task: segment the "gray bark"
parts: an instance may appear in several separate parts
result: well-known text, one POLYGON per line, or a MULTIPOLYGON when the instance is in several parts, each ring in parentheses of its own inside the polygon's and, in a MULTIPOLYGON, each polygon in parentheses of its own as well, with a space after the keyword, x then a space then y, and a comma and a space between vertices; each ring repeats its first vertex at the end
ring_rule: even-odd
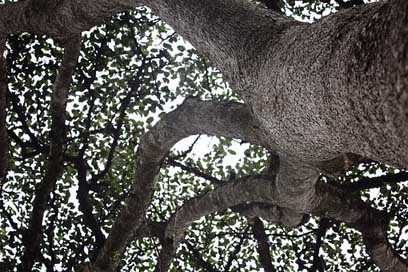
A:
POLYGON ((84 31, 88 30, 92 27, 101 23, 116 13, 127 10, 138 5, 137 1, 125 0, 105 0, 101 1, 95 0, 88 0, 84 1, 78 0, 30 0, 26 1, 20 1, 3 5, 0 5, 0 32, 4 35, 28 32, 38 34, 44 34, 57 39, 65 39, 70 37, 74 37, 84 31))
POLYGON ((151 200, 155 181, 163 160, 174 144, 186 137, 191 135, 205 133, 209 135, 220 135, 228 137, 254 140, 258 145, 262 143, 254 120, 245 105, 234 103, 224 103, 204 102, 193 99, 187 99, 179 108, 166 116, 141 138, 136 157, 137 168, 134 183, 130 195, 116 220, 104 245, 99 254, 95 264, 95 271, 113 271, 126 246, 127 241, 132 237, 134 230, 139 228, 144 220, 145 211, 151 200))
MULTIPOLYGON (((400 272, 407 271, 408 265, 393 249, 386 237, 386 229, 388 222, 387 213, 372 208, 357 196, 343 190, 324 183, 318 183, 315 193, 307 203, 296 211, 343 222, 357 229, 362 233, 367 250, 375 263, 379 266, 382 271, 396 271, 400 272)), ((254 176, 237 180, 188 201, 173 215, 168 224, 165 235, 168 241, 178 242, 183 237, 185 229, 194 221, 210 213, 250 202, 259 202, 281 207, 292 208, 293 204, 288 198, 284 202, 276 187, 277 179, 269 176, 254 176)), ((164 251, 164 259, 167 260, 175 246, 168 242, 164 251)))
MULTIPOLYGON (((408 2, 404 0, 391 0, 350 9, 327 17, 314 24, 298 23, 272 11, 263 9, 244 0, 117 0, 113 1, 79 0, 64 1, 29 0, 0 6, 0 36, 27 31, 66 40, 99 23, 116 13, 141 4, 149 6, 220 69, 247 105, 219 104, 189 100, 176 111, 170 114, 142 138, 136 160, 137 170, 132 191, 94 265, 94 271, 113 271, 127 242, 142 225, 146 208, 151 198, 154 182, 162 161, 171 147, 179 140, 191 134, 201 133, 245 139, 250 142, 260 144, 281 156, 282 160, 276 177, 253 177, 218 188, 204 196, 190 201, 178 214, 173 229, 167 229, 165 235, 179 237, 192 221, 212 212, 249 202, 262 202, 293 210, 295 215, 308 213, 345 222, 361 231, 368 249, 375 263, 385 271, 407 271, 407 265, 392 249, 386 238, 386 216, 362 202, 359 198, 333 187, 317 184, 318 172, 330 168, 333 162, 351 153, 400 167, 408 167, 408 25, 408 2)), ((62 112, 65 92, 53 97, 58 114, 62 112)), ((55 162, 60 166, 60 144, 52 142, 50 154, 57 156, 55 162)), ((59 167, 44 179, 55 180, 59 167)), ((55 119, 61 129, 61 118, 55 119)), ((170 243, 163 244, 173 250, 170 243)))
POLYGON ((408 163, 408 113, 407 38, 407 2, 399 0, 370 4, 337 13, 312 24, 303 24, 288 20, 273 12, 266 11, 245 1, 226 0, 222 1, 205 1, 185 0, 182 4, 175 0, 142 0, 150 7, 219 67, 253 111, 255 117, 261 124, 261 128, 277 146, 279 153, 292 155, 306 161, 327 160, 344 153, 350 152, 400 167, 406 167, 408 163))
POLYGON ((6 34, 25 31, 44 34, 59 38, 71 36, 85 30, 118 12, 142 4, 149 6, 218 67, 251 108, 255 117, 260 123, 266 140, 277 145, 278 151, 308 161, 322 161, 350 152, 403 168, 408 164, 407 85, 407 1, 397 0, 364 5, 331 15, 314 24, 304 24, 293 21, 277 13, 263 9, 244 0, 203 1, 186 0, 181 3, 175 0, 157 0, 77 1, 71 0, 52 5, 53 12, 34 12, 32 0, 1 6, 0 32, 6 34))

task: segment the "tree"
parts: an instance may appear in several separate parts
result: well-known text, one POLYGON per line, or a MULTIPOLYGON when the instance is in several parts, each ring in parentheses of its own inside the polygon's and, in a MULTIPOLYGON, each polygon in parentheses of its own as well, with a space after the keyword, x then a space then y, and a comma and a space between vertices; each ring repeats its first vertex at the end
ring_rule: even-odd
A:
MULTIPOLYGON (((245 0, 98 0, 66 1, 27 0, 0 5, 0 26, 2 53, 0 75, 0 151, 2 236, 4 256, 19 256, 17 261, 9 260, 3 264, 28 272, 43 265, 50 271, 63 264, 65 271, 79 266, 85 271, 113 271, 119 267, 168 270, 176 254, 175 270, 187 270, 196 265, 207 271, 218 271, 215 259, 223 255, 211 249, 211 232, 230 226, 238 226, 227 235, 235 246, 222 265, 227 272, 243 264, 240 255, 255 256, 250 249, 258 248, 256 268, 274 272, 276 263, 289 264, 300 270, 322 271, 326 269, 408 271, 403 227, 407 225, 405 173, 392 167, 405 168, 408 162, 408 46, 407 35, 408 1, 396 0, 365 4, 361 1, 334 1, 341 10, 312 24, 295 21, 279 12, 285 7, 299 16, 305 11, 292 2, 263 1, 266 6, 245 0), (198 134, 222 137, 211 154, 195 161, 188 154, 190 150, 179 152, 170 149, 181 139, 198 134), (220 165, 226 153, 234 154, 232 138, 246 143, 245 159, 236 168, 220 165), (294 239, 291 246, 278 237, 275 242, 282 246, 277 258, 268 238, 266 228, 275 232, 276 237, 287 235, 294 239), (202 57, 168 30, 165 24, 140 6, 147 6, 194 46, 202 57), (153 115, 180 94, 189 96, 175 111, 153 115), (345 236, 351 251, 363 254, 347 260, 337 257, 346 246, 345 236), (187 183, 177 188, 179 196, 165 192, 178 181, 187 183), (79 213, 69 198, 75 187, 79 213), (364 190, 379 187, 381 195, 375 196, 364 190), (219 73, 224 76, 234 92, 230 93, 219 73), (383 176, 371 178, 366 174, 381 171, 383 176), (298 228, 289 234, 281 225, 298 228), (205 220, 188 230, 190 225, 205 216, 205 220), (293 256, 283 257, 287 249, 293 256), (210 67, 207 58, 219 71, 210 67), (157 259, 146 257, 157 253, 157 259)), ((321 13, 330 1, 305 1, 305 6, 321 13)), ((219 238, 217 249, 227 250, 228 240, 219 238)))

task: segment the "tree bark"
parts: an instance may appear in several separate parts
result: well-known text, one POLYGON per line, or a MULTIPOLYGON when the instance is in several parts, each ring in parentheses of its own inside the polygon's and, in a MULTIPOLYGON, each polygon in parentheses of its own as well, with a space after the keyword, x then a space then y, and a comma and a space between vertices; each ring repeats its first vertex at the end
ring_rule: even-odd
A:
POLYGON ((256 143, 263 144, 255 122, 245 105, 236 103, 218 103, 200 100, 189 98, 179 108, 166 116, 141 138, 136 157, 136 169, 135 180, 129 196, 113 226, 107 239, 97 258, 94 267, 95 271, 113 271, 129 240, 132 236, 134 230, 139 228, 144 221, 145 211, 152 198, 155 181, 163 160, 175 143, 188 136, 203 133, 210 135, 220 135, 233 138, 250 139, 256 143))
POLYGON ((0 5, 0 33, 4 35, 28 32, 36 34, 45 35, 58 39, 62 39, 75 36, 101 23, 115 14, 140 5, 138 1, 126 0, 105 0, 101 1, 95 0, 28 0, 26 1, 21 1, 0 5))
POLYGON ((33 13, 31 0, 1 6, 0 32, 5 34, 26 31, 60 37, 68 36, 86 30, 118 12, 142 4, 149 6, 218 67, 251 108, 269 142, 274 142, 279 152, 292 155, 307 161, 320 161, 330 159, 346 152, 358 154, 399 167, 406 167, 408 163, 408 120, 407 113, 408 103, 407 40, 407 1, 395 0, 364 5, 331 15, 314 24, 302 24, 243 0, 204 1, 186 0, 181 3, 175 0, 122 0, 97 2, 92 0, 78 1, 62 1, 53 12, 33 13))
MULTIPOLYGON (((171 147, 179 140, 191 134, 202 133, 245 139, 250 142, 260 144, 284 158, 276 177, 254 177, 218 188, 201 198, 189 202, 192 206, 179 211, 177 228, 166 231, 176 236, 194 220, 208 213, 248 202, 264 202, 293 210, 299 214, 310 213, 348 223, 361 231, 373 260, 385 271, 407 271, 407 266, 392 249, 386 238, 386 216, 345 192, 329 186, 317 184, 318 172, 313 166, 322 166, 321 161, 329 161, 348 152, 399 167, 408 167, 408 39, 408 2, 404 0, 393 0, 360 6, 327 17, 314 24, 299 23, 243 0, 117 0, 113 1, 79 0, 61 1, 29 0, 0 6, 0 36, 26 31, 65 40, 73 37, 119 12, 141 4, 147 5, 216 65, 243 99, 248 107, 231 103, 221 105, 188 101, 176 111, 170 114, 142 138, 136 160, 137 172, 132 191, 96 261, 95 271, 112 271, 134 231, 142 225, 146 208, 152 196, 154 181, 164 158, 171 147)), ((34 244, 38 245, 41 233, 41 221, 47 196, 61 169, 63 125, 68 77, 73 70, 71 63, 69 68, 61 71, 64 75, 58 77, 52 105, 53 131, 50 153, 50 166, 45 177, 44 193, 37 193, 33 214, 34 244)), ((31 249, 26 254, 29 268, 36 252, 31 249)))
POLYGON ((202 1, 186 0, 182 4, 175 0, 142 0, 147 5, 221 69, 232 85, 252 109, 255 117, 261 124, 261 128, 277 146, 279 153, 289 154, 306 161, 327 160, 346 152, 358 154, 399 167, 406 167, 408 163, 408 90, 407 16, 408 2, 399 0, 369 4, 331 15, 314 24, 304 24, 291 21, 273 12, 263 10, 248 2, 231 0, 219 1, 206 0, 202 1))

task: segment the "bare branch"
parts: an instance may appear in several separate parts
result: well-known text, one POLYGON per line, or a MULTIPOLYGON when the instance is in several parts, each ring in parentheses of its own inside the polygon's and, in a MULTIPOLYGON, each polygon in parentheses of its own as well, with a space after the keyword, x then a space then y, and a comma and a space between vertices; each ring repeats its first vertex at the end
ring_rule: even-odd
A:
POLYGON ((45 0, 28 0, 4 4, 0 5, 0 33, 5 35, 15 33, 28 32, 36 34, 45 34, 58 39, 77 35, 86 30, 101 23, 116 13, 127 10, 133 7, 139 6, 139 1, 131 0, 106 0, 102 1, 94 0, 69 0, 65 1, 45 0))
POLYGON ((216 272, 219 271, 215 269, 212 264, 205 260, 204 259, 201 255, 199 251, 193 244, 188 241, 185 241, 185 243, 187 247, 193 255, 194 257, 194 261, 197 265, 205 270, 205 271, 210 272, 216 272))
POLYGON ((241 204, 233 207, 229 207, 232 211, 240 214, 250 219, 251 218, 261 217, 263 219, 271 223, 281 224, 287 227, 296 227, 305 221, 305 215, 296 213, 292 210, 285 208, 281 208, 273 205, 262 203, 252 203, 248 204, 241 204))
POLYGON ((262 144, 261 138, 258 134, 256 123, 245 105, 231 102, 221 103, 199 101, 191 98, 185 101, 178 109, 168 114, 149 131, 141 139, 136 158, 136 174, 135 181, 126 202, 112 228, 109 236, 94 265, 95 271, 113 271, 119 256, 122 254, 127 243, 132 237, 133 230, 138 229, 144 219, 145 211, 151 200, 154 187, 154 182, 161 166, 163 160, 172 146, 180 140, 190 135, 199 134, 215 135, 243 139, 255 143, 262 144))
POLYGON ((7 103, 7 95, 8 91, 7 82, 7 72, 6 61, 4 57, 5 46, 6 40, 4 37, 0 37, 0 178, 5 177, 7 172, 8 166, 8 145, 9 147, 6 119, 7 111, 6 113, 7 103))
POLYGON ((203 172, 199 169, 191 166, 185 165, 170 157, 167 160, 167 161, 170 165, 178 167, 185 171, 189 172, 197 176, 205 179, 209 181, 213 184, 218 186, 221 185, 225 184, 225 181, 218 179, 215 177, 210 175, 203 172))
MULTIPOLYGON (((345 9, 350 8, 356 6, 365 4, 363 0, 350 0, 346 1, 342 0, 334 0, 339 6, 341 9, 345 9)), ((319 0, 324 3, 330 4, 330 0, 319 0)))
POLYGON ((56 182, 62 173, 63 169, 63 150, 65 134, 66 105, 68 96, 68 91, 78 58, 80 51, 81 43, 79 37, 75 37, 67 42, 64 47, 65 49, 63 60, 56 79, 53 86, 53 92, 51 104, 51 117, 50 146, 47 170, 43 180, 36 191, 30 225, 24 236, 23 242, 25 247, 24 254, 22 258, 21 271, 30 271, 34 262, 37 257, 42 236, 42 223, 50 193, 54 190, 56 182))
POLYGON ((319 175, 314 169, 295 161, 287 160, 280 161, 280 169, 276 179, 276 189, 278 201, 276 205, 294 209, 296 212, 310 213, 325 218, 334 219, 346 223, 362 232, 363 237, 368 251, 376 264, 384 271, 408 271, 408 265, 391 246, 388 241, 387 236, 388 215, 385 213, 371 207, 366 203, 362 201, 358 195, 353 195, 348 191, 337 187, 322 183, 317 183, 319 179, 319 175))
POLYGON ((83 214, 83 218, 85 225, 91 229, 92 233, 95 238, 96 250, 102 247, 105 240, 105 236, 102 232, 101 225, 96 218, 93 213, 93 206, 90 200, 89 191, 89 185, 87 181, 87 172, 88 170, 85 162, 83 158, 77 158, 74 162, 78 175, 78 187, 77 196, 79 203, 79 209, 83 214))
POLYGON ((250 224, 252 228, 252 231, 256 241, 257 241, 257 249, 259 257, 259 260, 265 272, 272 272, 276 271, 273 266, 272 263, 272 258, 270 252, 270 247, 267 235, 266 234, 264 225, 262 221, 257 217, 255 217, 250 224))

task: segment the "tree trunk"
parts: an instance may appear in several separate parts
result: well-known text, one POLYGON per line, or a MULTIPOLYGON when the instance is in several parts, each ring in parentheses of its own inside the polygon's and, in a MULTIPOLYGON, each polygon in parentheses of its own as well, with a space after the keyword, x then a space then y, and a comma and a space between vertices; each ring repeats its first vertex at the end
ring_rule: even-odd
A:
MULTIPOLYGON (((207 102, 197 108, 196 102, 188 101, 176 111, 170 114, 142 138, 136 163, 138 168, 132 191, 95 263, 95 271, 113 271, 121 254, 135 229, 142 225, 146 208, 151 199, 155 179, 164 158, 175 142, 191 134, 202 133, 244 138, 250 142, 261 144, 284 158, 272 187, 270 177, 263 182, 265 186, 244 183, 212 191, 206 197, 216 196, 217 202, 213 204, 205 198, 196 200, 207 209, 197 209, 193 216, 186 212, 185 227, 197 217, 221 208, 262 200, 267 203, 287 208, 299 213, 312 213, 351 224, 361 231, 375 261, 385 271, 406 271, 407 264, 397 258, 386 240, 386 217, 375 220, 379 213, 358 200, 345 201, 347 194, 335 188, 316 186, 319 173, 314 166, 347 153, 353 153, 399 167, 407 167, 408 160, 408 38, 408 0, 394 0, 361 6, 331 15, 314 24, 306 24, 293 21, 275 12, 261 8, 245 0, 117 0, 113 1, 77 0, 66 1, 29 0, 0 6, 0 36, 25 31, 47 35, 64 40, 92 27, 115 13, 140 4, 148 6, 217 66, 250 108, 232 103, 217 106, 207 102), (193 122, 185 122, 185 118, 192 118, 193 122)), ((35 226, 39 229, 47 200, 41 200, 38 221, 35 226)), ((55 155, 61 156, 62 145, 55 155)), ((51 179, 55 182, 57 175, 53 173, 51 179)), ((0 105, 3 114, 5 105, 0 105)))
POLYGON ((0 33, 5 34, 27 31, 34 33, 45 34, 58 38, 70 37, 95 25, 119 11, 143 4, 150 7, 219 68, 233 87, 251 108, 263 131, 269 145, 276 145, 279 153, 295 156, 307 162, 326 160, 348 152, 358 154, 399 167, 406 167, 408 163, 408 123, 407 119, 408 93, 407 13, 408 3, 403 0, 394 0, 364 5, 331 15, 313 24, 299 23, 277 13, 260 7, 245 0, 183 0, 154 0, 76 1, 63 1, 52 5, 53 12, 36 12, 36 2, 32 0, 0 6, 0 33))
POLYGON ((186 0, 182 2, 175 0, 142 0, 147 5, 152 7, 154 11, 219 67, 252 110, 270 144, 276 146, 280 154, 288 154, 309 162, 327 160, 347 152, 358 154, 399 167, 406 167, 408 163, 408 43, 407 2, 400 0, 370 4, 334 14, 314 24, 304 24, 290 21, 276 13, 264 10, 245 1, 186 0))

